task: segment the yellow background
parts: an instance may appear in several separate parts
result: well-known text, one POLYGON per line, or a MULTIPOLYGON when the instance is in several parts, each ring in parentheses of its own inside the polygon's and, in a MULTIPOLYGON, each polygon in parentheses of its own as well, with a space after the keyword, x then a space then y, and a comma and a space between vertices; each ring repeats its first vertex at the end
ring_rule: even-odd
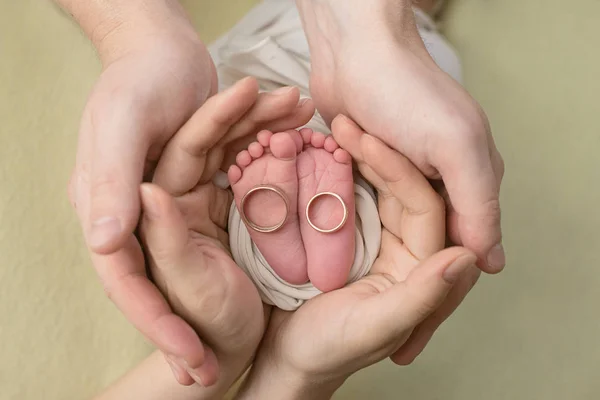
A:
MULTIPOLYGON (((410 368, 397 368, 386 362, 354 376, 338 394, 339 399, 398 399, 491 400, 508 399, 583 400, 600 398, 598 371, 600 364, 600 256, 599 122, 600 2, 593 0, 456 0, 446 15, 445 30, 463 58, 467 86, 487 111, 508 168, 503 191, 504 231, 510 266, 501 276, 483 278, 464 305, 442 329, 421 358, 410 368)), ((83 246, 78 225, 66 199, 66 183, 73 163, 79 117, 87 94, 100 70, 94 51, 72 22, 47 0, 0 0, 0 399, 41 400, 83 399, 91 396, 135 364, 150 348, 104 296, 83 246)), ((204 40, 210 41, 229 27, 254 4, 255 0, 186 0, 185 4, 204 40)))

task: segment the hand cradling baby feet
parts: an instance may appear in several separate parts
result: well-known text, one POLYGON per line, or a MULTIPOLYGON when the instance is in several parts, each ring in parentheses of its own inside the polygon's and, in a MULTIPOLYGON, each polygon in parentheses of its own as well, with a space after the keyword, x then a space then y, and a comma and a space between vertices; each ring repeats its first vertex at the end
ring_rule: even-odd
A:
POLYGON ((340 288, 345 285, 354 260, 355 248, 355 205, 352 160, 350 154, 339 147, 333 138, 306 128, 299 131, 293 130, 276 133, 261 131, 257 136, 257 140, 237 155, 236 164, 230 167, 228 175, 234 194, 236 205, 253 241, 271 267, 280 278, 293 285, 298 285, 310 282, 318 289, 325 292, 340 288))

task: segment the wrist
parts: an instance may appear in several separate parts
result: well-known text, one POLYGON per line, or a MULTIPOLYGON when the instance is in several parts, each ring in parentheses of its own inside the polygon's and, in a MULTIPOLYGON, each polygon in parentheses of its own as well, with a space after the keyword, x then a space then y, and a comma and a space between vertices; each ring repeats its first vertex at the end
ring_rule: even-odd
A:
POLYGON ((236 400, 248 400, 274 398, 282 400, 329 400, 337 390, 344 382, 346 378, 328 379, 314 379, 309 377, 302 373, 278 364, 272 358, 262 357, 259 355, 251 368, 238 393, 236 400))
POLYGON ((412 8, 412 0, 373 0, 367 2, 363 0, 295 0, 309 41, 311 36, 319 35, 321 40, 325 40, 331 44, 332 49, 340 48, 343 43, 367 39, 371 42, 380 39, 382 35, 397 34, 406 30, 401 36, 406 36, 416 30, 412 8))
POLYGON ((57 0, 59 4, 73 16, 96 49, 104 66, 130 53, 138 51, 164 39, 168 40, 175 39, 183 43, 202 44, 185 12, 177 0, 157 0, 149 2, 144 0, 89 0, 85 1, 73 0, 57 0))
POLYGON ((327 71, 335 70, 354 60, 359 61, 363 51, 377 51, 385 53, 398 52, 409 55, 414 55, 423 60, 431 61, 417 27, 412 6, 413 0, 374 0, 370 1, 358 0, 296 0, 309 46, 312 66, 314 71, 327 71))

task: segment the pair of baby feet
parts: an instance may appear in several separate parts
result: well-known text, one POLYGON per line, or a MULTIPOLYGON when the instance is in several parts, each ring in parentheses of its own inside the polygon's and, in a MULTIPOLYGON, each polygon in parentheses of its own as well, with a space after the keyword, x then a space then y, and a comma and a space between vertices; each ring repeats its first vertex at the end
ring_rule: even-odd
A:
MULTIPOLYGON (((259 185, 274 186, 287 196, 288 203, 288 213, 286 221, 281 228, 273 232, 259 232, 248 227, 249 234, 263 256, 279 277, 291 284, 298 285, 309 281, 323 293, 345 286, 354 259, 355 247, 355 206, 352 161, 350 154, 341 148, 332 137, 306 128, 299 131, 293 130, 277 133, 262 131, 258 133, 256 142, 251 143, 248 148, 237 155, 236 164, 230 167, 228 174, 238 211, 245 213, 248 220, 259 226, 274 226, 285 219, 286 204, 280 196, 271 191, 257 191, 247 198, 241 211, 242 200, 247 193, 259 185), (346 205, 347 219, 341 229, 331 233, 320 232, 312 227, 307 217, 307 208, 313 196, 325 192, 336 193, 346 205)), ((311 203, 308 215, 312 224, 324 230, 331 230, 344 220, 344 207, 335 196, 320 196, 311 203)))

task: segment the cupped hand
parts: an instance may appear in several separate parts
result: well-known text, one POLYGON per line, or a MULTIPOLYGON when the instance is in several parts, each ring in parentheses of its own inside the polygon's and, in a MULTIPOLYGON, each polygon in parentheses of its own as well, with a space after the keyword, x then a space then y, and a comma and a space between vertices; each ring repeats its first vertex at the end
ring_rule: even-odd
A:
POLYGON ((211 387, 218 381, 217 390, 224 392, 249 365, 264 331, 264 311, 261 299, 252 282, 231 258, 226 230, 231 195, 225 190, 217 188, 214 184, 208 183, 195 187, 186 193, 173 197, 155 184, 143 184, 142 189, 143 214, 140 231, 148 259, 150 273, 159 290, 164 294, 173 311, 187 322, 202 339, 203 355, 200 367, 191 369, 184 360, 172 354, 166 354, 166 358, 179 382, 188 385, 196 381, 204 387, 211 387))
MULTIPOLYGON (((244 79, 229 90, 208 99, 204 105, 194 113, 182 127, 171 126, 178 133, 172 138, 164 133, 162 124, 155 131, 158 142, 143 142, 138 123, 149 129, 153 126, 140 118, 126 123, 130 129, 121 140, 112 130, 114 122, 101 121, 112 128, 104 131, 114 135, 103 140, 94 129, 82 132, 80 154, 90 154, 92 164, 86 164, 84 157, 79 157, 75 177, 86 182, 71 188, 71 198, 85 227, 94 210, 120 210, 121 205, 133 199, 136 205, 124 210, 137 218, 137 205, 144 162, 149 172, 157 164, 153 180, 171 196, 178 198, 193 192, 197 185, 209 183, 230 150, 234 152, 241 142, 262 129, 288 129, 300 126, 308 121, 315 111, 312 102, 299 102, 299 90, 291 89, 282 94, 258 93, 258 85, 254 79, 244 79), (89 173, 98 171, 95 167, 97 163, 111 171, 109 175, 115 180, 95 186, 96 181, 85 180, 97 176, 89 173), (122 195, 121 202, 113 202, 113 208, 96 208, 98 199, 108 198, 110 193, 116 198, 122 195), (140 148, 145 148, 138 163, 132 162, 140 148), (113 163, 121 168, 113 170, 113 163), (168 139, 168 147, 162 150, 168 139)), ((191 383, 188 371, 203 378, 208 385, 216 379, 216 371, 207 360, 207 348, 199 337, 203 333, 194 329, 198 324, 173 312, 173 303, 167 302, 158 289, 146 276, 144 256, 134 233, 127 233, 123 246, 109 254, 92 253, 92 259, 108 295, 132 323, 179 366, 181 383, 191 383)), ((148 187, 151 193, 144 198, 149 202, 153 199, 162 206, 161 211, 174 223, 180 224, 181 220, 168 196, 156 188, 148 187)), ((227 213, 227 202, 208 186, 198 187, 201 194, 195 194, 205 203, 207 196, 217 196, 223 204, 211 203, 211 212, 227 213)), ((210 234, 200 230, 205 236, 223 240, 222 227, 213 223, 210 234)), ((120 119, 127 121, 127 110, 109 107, 120 119)), ((159 110, 152 110, 158 114, 148 113, 148 118, 161 117, 159 110)), ((174 232, 182 226, 175 225, 170 228, 174 232)), ((209 274, 205 268, 196 274, 209 274)), ((204 225, 197 225, 198 229, 209 229, 204 225)), ((217 359, 221 351, 215 347, 217 359)), ((96 127, 90 118, 90 128, 96 127)), ((178 103, 170 103, 171 107, 177 107, 178 103)), ((146 207, 149 211, 152 206, 147 202, 146 207)))
POLYGON ((470 270, 477 270, 474 266, 477 257, 469 250, 459 247, 443 250, 445 215, 443 201, 426 180, 410 161, 375 138, 362 132, 348 121, 345 127, 334 126, 334 133, 341 146, 352 154, 365 178, 373 184, 378 192, 380 216, 384 227, 380 254, 369 275, 345 288, 317 296, 292 313, 274 309, 252 372, 258 375, 265 370, 295 377, 287 381, 310 382, 320 385, 326 382, 342 381, 356 371, 397 353, 406 345, 415 329, 438 309, 470 270))
POLYGON ((345 8, 340 5, 318 7, 314 4, 333 4, 334 2, 317 2, 302 0, 305 4, 304 19, 310 45, 312 66, 311 79, 311 93, 318 110, 329 123, 339 114, 348 116, 369 133, 403 154, 429 179, 442 180, 445 188, 440 189, 448 202, 448 231, 451 241, 474 251, 479 258, 478 265, 486 272, 497 273, 505 266, 505 259, 501 239, 499 192, 504 170, 503 161, 494 143, 486 115, 477 102, 455 81, 438 67, 428 53, 416 27, 411 9, 402 2, 376 2, 371 7, 350 0, 345 8), (382 4, 388 4, 388 9, 380 10, 382 4))
MULTIPOLYGON (((333 133, 336 138, 354 157, 360 171, 375 187, 379 195, 379 212, 391 219, 394 215, 398 222, 389 225, 389 230, 397 237, 401 237, 415 259, 423 261, 444 247, 445 238, 443 234, 445 227, 444 220, 435 214, 444 210, 444 204, 438 196, 434 196, 429 187, 423 183, 423 177, 410 161, 391 150, 363 131, 351 120, 343 116, 338 116, 333 123, 333 133), (429 196, 412 197, 411 193, 419 188, 429 191, 429 196), (421 203, 428 198, 426 203, 421 203)), ((390 357, 392 361, 400 365, 409 365, 419 356, 442 323, 456 310, 477 282, 481 274, 480 268, 472 266, 461 275, 441 304, 421 322, 417 325, 404 344, 390 357)), ((416 263, 403 263, 404 275, 408 275, 416 263)))
POLYGON ((216 75, 212 61, 205 47, 200 41, 174 35, 154 38, 113 60, 105 67, 89 98, 82 117, 76 163, 70 185, 71 194, 78 207, 86 207, 89 211, 80 217, 90 250, 97 254, 111 254, 120 249, 132 235, 138 220, 140 207, 138 188, 144 177, 150 177, 166 143, 217 88, 216 75))

